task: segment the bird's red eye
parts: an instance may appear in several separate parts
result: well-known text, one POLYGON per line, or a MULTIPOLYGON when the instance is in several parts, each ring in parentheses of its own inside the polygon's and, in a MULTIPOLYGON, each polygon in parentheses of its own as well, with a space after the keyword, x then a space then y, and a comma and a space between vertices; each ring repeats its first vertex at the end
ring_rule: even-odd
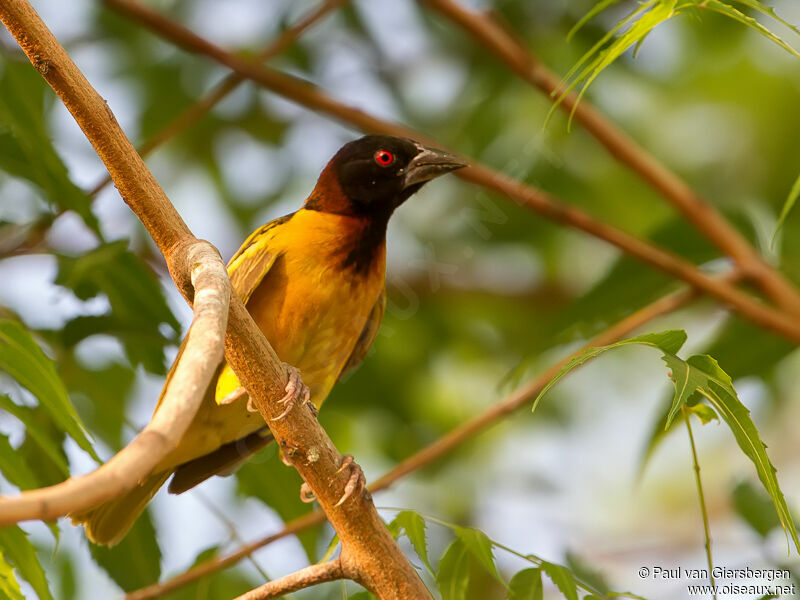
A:
POLYGON ((384 150, 379 150, 375 153, 374 158, 375 162, 382 166, 388 166, 394 162, 394 155, 388 151, 384 150))

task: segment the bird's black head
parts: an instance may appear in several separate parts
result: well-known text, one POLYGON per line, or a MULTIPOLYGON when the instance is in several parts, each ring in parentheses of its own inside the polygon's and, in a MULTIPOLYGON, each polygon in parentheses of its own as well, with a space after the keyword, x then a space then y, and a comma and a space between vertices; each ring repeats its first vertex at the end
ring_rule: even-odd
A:
POLYGON ((464 161, 449 153, 426 147, 409 139, 391 136, 369 135, 344 145, 331 160, 321 175, 314 192, 306 203, 306 208, 355 216, 389 217, 394 209, 416 192, 424 183, 443 174, 467 166, 464 161))

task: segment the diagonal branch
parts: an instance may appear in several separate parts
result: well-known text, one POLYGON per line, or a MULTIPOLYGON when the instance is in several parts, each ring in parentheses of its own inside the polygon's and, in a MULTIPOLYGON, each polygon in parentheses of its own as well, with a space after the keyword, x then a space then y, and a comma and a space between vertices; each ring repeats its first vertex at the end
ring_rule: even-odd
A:
MULTIPOLYGON (((247 79, 236 73, 231 73, 204 96, 177 116, 138 148, 139 155, 144 158, 167 141, 183 132, 201 118, 235 89, 247 79)), ((288 28, 254 57, 255 61, 262 62, 285 51, 289 47, 304 33, 327 15, 347 2, 349 0, 326 0, 300 18, 295 24, 288 28)), ((93 196, 97 194, 112 180, 107 176, 88 193, 93 196)))
MULTIPOLYGON (((640 260, 692 285, 722 302, 759 326, 766 328, 796 342, 800 342, 800 322, 784 313, 762 303, 728 283, 705 274, 689 261, 604 223, 575 207, 563 204, 547 193, 473 161, 472 166, 455 172, 457 176, 507 196, 551 220, 583 231, 608 242, 640 260)), ((432 144, 429 138, 409 128, 384 121, 336 101, 312 85, 281 72, 241 58, 209 42, 176 23, 131 0, 104 0, 104 3, 144 24, 163 37, 189 51, 206 55, 242 75, 313 110, 323 113, 367 131, 410 137, 432 144)))
POLYGON ((578 103, 576 94, 571 93, 561 96, 562 81, 523 45, 512 32, 490 16, 470 10, 451 0, 418 0, 437 11, 462 28, 484 47, 494 54, 515 73, 542 91, 553 101, 560 98, 560 108, 571 114, 619 161, 627 166, 656 189, 709 239, 718 248, 736 262, 746 277, 756 282, 767 295, 785 310, 800 315, 800 292, 776 269, 769 265, 741 233, 736 229, 711 205, 706 202, 691 189, 689 185, 585 100, 578 103))
MULTIPOLYGON (((345 576, 356 581, 385 600, 422 599, 432 597, 417 573, 400 550, 378 514, 368 493, 353 494, 346 503, 338 503, 351 476, 340 468, 344 461, 310 409, 304 405, 276 420, 284 411, 278 400, 283 396, 287 381, 286 370, 238 297, 234 295, 230 302, 225 347, 227 360, 268 424, 285 457, 297 470, 311 489, 342 542, 340 562, 345 576)), ((144 224, 164 256, 177 287, 191 303, 193 297, 189 282, 192 263, 187 261, 188 249, 198 243, 120 128, 108 106, 92 87, 26 0, 3 0, 0 4, 0 18, 39 72, 58 95, 76 120, 108 169, 123 198, 144 224)))
POLYGON ((338 558, 327 562, 311 565, 284 577, 271 581, 236 598, 235 600, 270 600, 281 597, 286 594, 320 584, 345 578, 340 559, 338 558))
MULTIPOLYGON (((682 308, 697 298, 699 294, 694 288, 688 288, 663 297, 629 315, 591 339, 585 346, 552 366, 521 388, 414 454, 407 458, 369 486, 370 491, 374 493, 387 488, 403 477, 437 460, 465 441, 481 433, 534 398, 547 384, 570 360, 590 347, 608 345, 621 339, 653 320, 682 308)), ((297 534, 325 522, 325 514, 321 511, 314 511, 287 522, 282 530, 243 546, 230 554, 209 560, 165 581, 129 593, 124 600, 148 600, 162 596, 218 571, 232 566, 255 551, 284 537, 297 534)), ((741 278, 738 270, 721 277, 732 282, 741 278)))
POLYGON ((151 421, 133 441, 106 463, 91 473, 71 478, 53 486, 24 492, 16 497, 0 497, 0 526, 13 524, 24 520, 52 520, 65 515, 90 508, 132 489, 176 446, 191 422, 203 399, 203 391, 210 383, 223 356, 230 292, 230 285, 224 265, 216 249, 206 242, 198 241, 187 249, 185 268, 192 275, 194 320, 188 333, 181 360, 168 382, 162 405, 151 421))

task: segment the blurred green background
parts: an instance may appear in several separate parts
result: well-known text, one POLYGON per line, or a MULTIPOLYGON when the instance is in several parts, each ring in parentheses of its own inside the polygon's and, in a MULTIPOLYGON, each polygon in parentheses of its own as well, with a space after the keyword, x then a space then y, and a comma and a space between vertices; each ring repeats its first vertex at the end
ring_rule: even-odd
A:
MULTIPOLYGON (((431 184, 398 211, 389 228, 388 308, 375 347, 360 369, 336 387, 319 418, 341 451, 354 454, 370 480, 504 396, 601 329, 680 285, 585 235, 556 226, 508 200, 449 177, 431 184)), ((657 599, 683 597, 686 582, 641 580, 639 566, 704 566, 702 526, 685 431, 667 435, 641 473, 646 444, 670 397, 669 381, 655 351, 624 349, 604 357, 558 385, 534 416, 524 409, 374 498, 378 507, 402 507, 478 529, 515 550, 602 573, 611 586, 657 599)), ((110 185, 93 200, 85 193, 105 177, 104 168, 70 116, 3 30, 0 43, 0 310, 32 330, 56 365, 102 459, 108 459, 148 421, 165 372, 191 317, 147 235, 110 185)), ((727 263, 650 188, 559 112, 545 123, 551 103, 441 16, 406 0, 359 0, 337 10, 269 64, 315 82, 338 99, 376 115, 412 126, 444 144, 554 194, 620 228, 659 243, 713 270, 727 263)), ((597 78, 585 96, 731 219, 792 280, 800 283, 800 215, 793 214, 771 246, 777 213, 800 170, 800 60, 739 23, 698 9, 660 26, 645 40, 635 60, 629 52, 597 78)), ((331 154, 358 133, 246 82, 197 124, 148 157, 148 164, 196 236, 212 241, 227 260, 252 228, 299 207, 331 154)), ((112 551, 90 549, 81 531, 61 520, 57 532, 40 523, 25 524, 55 598, 116 597, 279 529, 281 521, 311 509, 297 500, 298 477, 267 450, 231 478, 218 478, 179 498, 161 492, 127 541, 112 551)), ((146 140, 225 76, 226 70, 202 58, 186 54, 94 2, 42 0, 32 3, 110 107, 134 144, 146 140)), ((648 325, 646 331, 687 328, 690 351, 710 352, 733 378, 770 451, 790 507, 798 507, 798 355, 792 345, 703 301, 648 325)), ((794 565, 749 461, 739 453, 728 429, 713 423, 696 429, 717 564, 728 567, 794 565)), ((634 5, 624 1, 586 25, 569 43, 565 34, 594 3, 511 0, 465 3, 467 7, 494 10, 549 67, 563 74, 634 5)), ((149 5, 223 46, 250 56, 315 4, 304 0, 152 1, 149 5)), ((321 558, 333 534, 328 528, 272 544, 238 566, 174 595, 183 598, 229 598, 271 578, 321 558)), ((38 487, 64 479, 62 472, 13 416, 0 411, 0 445, 29 465, 38 487)), ((12 378, 0 374, 0 390, 31 416, 68 458, 71 473, 87 472, 95 465, 12 378)), ((477 567, 468 598, 503 598, 503 590, 477 567)), ((432 556, 438 558, 451 538, 447 530, 428 525, 432 556)), ((788 22, 800 23, 800 4, 784 0, 773 5, 788 22)), ((340 584, 295 594, 299 598, 342 598, 340 584)), ((508 575, 525 566, 509 554, 497 553, 498 565, 508 575)), ((0 493, 14 493, 20 484, 1 467, 0 493)), ((784 26, 768 25, 797 47, 800 40, 784 26)))

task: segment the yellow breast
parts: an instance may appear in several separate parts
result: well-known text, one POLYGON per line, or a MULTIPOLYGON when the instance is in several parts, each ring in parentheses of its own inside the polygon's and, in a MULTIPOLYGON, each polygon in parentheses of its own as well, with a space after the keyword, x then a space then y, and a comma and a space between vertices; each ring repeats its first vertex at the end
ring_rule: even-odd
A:
MULTIPOLYGON (((385 246, 382 240, 373 248, 358 248, 364 233, 350 217, 302 209, 288 221, 276 228, 268 246, 277 257, 270 270, 250 297, 247 308, 281 359, 299 369, 305 384, 311 389, 313 401, 318 407, 328 394, 353 350, 384 285, 385 263, 385 246), (370 257, 356 256, 360 251, 372 253, 370 257)), ((219 380, 216 397, 218 401, 239 386, 234 374, 226 367, 219 380)))

